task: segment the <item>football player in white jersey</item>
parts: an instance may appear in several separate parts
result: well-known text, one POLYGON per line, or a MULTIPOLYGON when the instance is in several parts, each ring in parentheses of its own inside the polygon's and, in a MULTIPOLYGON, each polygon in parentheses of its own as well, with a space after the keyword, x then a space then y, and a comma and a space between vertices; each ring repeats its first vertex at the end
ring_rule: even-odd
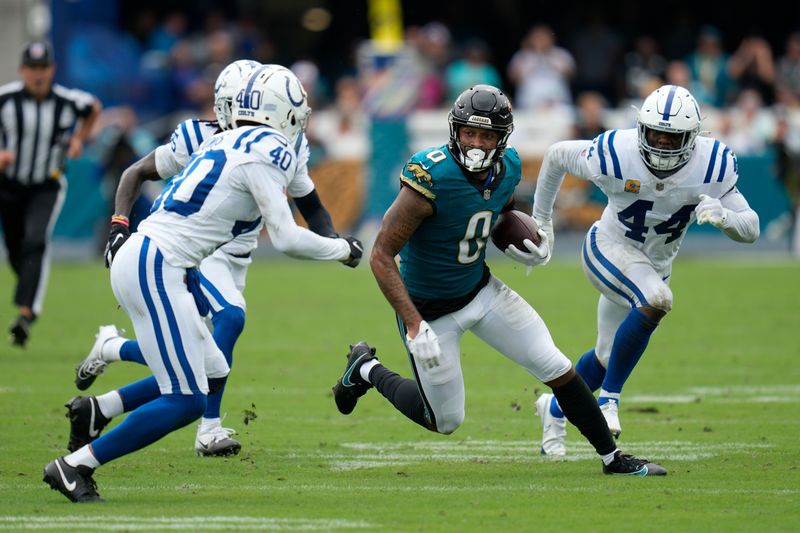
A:
MULTIPOLYGON (((673 297, 669 286, 672 264, 690 223, 712 224, 734 241, 752 243, 759 237, 759 219, 737 187, 738 169, 736 157, 728 147, 713 138, 700 136, 701 116, 697 101, 684 87, 665 85, 651 93, 638 111, 636 129, 606 131, 592 141, 562 141, 550 147, 545 156, 536 187, 533 216, 553 242, 552 212, 556 196, 566 173, 593 182, 607 195, 608 203, 600 218, 588 231, 581 254, 585 274, 600 293, 597 316, 598 335, 595 346, 580 358, 575 368, 592 390, 600 389, 598 401, 611 431, 617 437, 621 431, 618 410, 622 388, 647 346, 650 336, 671 308, 673 297)), ((543 425, 542 454, 564 455, 566 430, 564 415, 551 394, 543 394, 535 404, 543 425)))
MULTIPOLYGON (((297 78, 282 70, 261 66, 242 81, 232 111, 235 128, 215 135, 201 145, 185 168, 155 202, 152 213, 120 247, 109 246, 112 290, 123 309, 129 314, 146 362, 155 375, 160 394, 157 398, 133 398, 139 403, 119 426, 66 456, 55 459, 44 468, 44 481, 74 502, 100 500, 93 477, 95 467, 140 449, 200 417, 205 411, 208 391, 218 389, 230 367, 202 320, 210 303, 201 290, 202 278, 196 269, 205 258, 238 235, 244 221, 254 221, 261 217, 275 248, 294 257, 321 260, 336 260, 355 267, 361 258, 361 245, 355 238, 326 238, 296 225, 284 192, 290 189, 298 167, 297 141, 303 132, 309 112, 305 91, 297 78)), ((88 430, 96 432, 97 415, 93 403, 88 430)))
MULTIPOLYGON (((168 143, 158 147, 123 173, 115 203, 116 213, 128 213, 144 180, 166 179, 180 172, 204 140, 221 131, 231 129, 231 105, 238 81, 262 64, 248 60, 240 60, 230 64, 221 72, 216 81, 214 110, 218 121, 186 120, 177 126, 168 143)), ((210 304, 210 325, 215 340, 225 356, 228 364, 232 366, 233 348, 244 327, 246 306, 243 293, 251 252, 256 246, 261 226, 259 222, 243 228, 242 233, 201 262, 202 290, 210 304)), ((112 418, 130 409, 125 399, 159 394, 155 379, 151 377, 99 396, 75 397, 66 404, 71 424, 69 451, 75 451, 98 435, 88 435, 87 420, 91 412, 91 403, 95 403, 101 417, 99 425, 103 428, 112 418), (122 396, 124 405, 107 399, 122 396)), ((123 338, 115 325, 101 325, 90 353, 76 369, 75 384, 81 390, 86 390, 104 370, 109 362, 121 360, 145 364, 138 341, 123 338)), ((311 230, 323 236, 335 236, 330 215, 321 202, 308 173, 307 163, 310 155, 307 139, 302 133, 298 138, 298 160, 297 171, 288 191, 311 230)), ((225 385, 217 392, 209 395, 207 407, 199 425, 195 441, 195 453, 205 456, 223 456, 238 453, 242 445, 231 436, 235 431, 221 427, 220 406, 225 385)), ((281 65, 265 65, 270 68, 284 70, 288 76, 295 76, 281 65)), ((124 223, 115 227, 125 232, 124 223)))

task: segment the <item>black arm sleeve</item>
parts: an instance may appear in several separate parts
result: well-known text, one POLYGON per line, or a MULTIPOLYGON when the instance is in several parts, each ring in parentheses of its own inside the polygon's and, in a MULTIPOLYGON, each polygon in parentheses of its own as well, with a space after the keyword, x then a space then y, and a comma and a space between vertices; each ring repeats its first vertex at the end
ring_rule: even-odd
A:
POLYGON ((316 190, 312 190, 308 195, 294 199, 295 204, 308 225, 310 230, 319 235, 327 237, 339 237, 333 226, 331 217, 328 211, 322 204, 316 190))

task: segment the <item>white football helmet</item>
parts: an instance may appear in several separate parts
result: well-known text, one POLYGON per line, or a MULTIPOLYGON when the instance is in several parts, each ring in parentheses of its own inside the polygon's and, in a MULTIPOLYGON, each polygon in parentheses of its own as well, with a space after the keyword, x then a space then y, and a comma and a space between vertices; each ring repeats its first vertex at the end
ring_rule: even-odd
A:
POLYGON ((701 116, 697 102, 687 89, 674 85, 665 85, 652 92, 645 100, 638 112, 637 121, 640 153, 646 165, 654 171, 671 171, 677 169, 688 161, 694 148, 696 137, 700 131, 701 116), (678 149, 663 149, 648 144, 647 133, 650 129, 681 136, 678 149))
POLYGON ((232 103, 239 81, 251 73, 257 68, 262 66, 260 63, 252 60, 237 60, 224 68, 217 78, 214 89, 214 111, 218 122, 222 130, 227 130, 232 128, 231 113, 232 107, 232 103))
POLYGON ((311 110, 307 102, 307 94, 301 82, 291 70, 281 66, 272 65, 261 67, 242 80, 236 93, 232 108, 232 121, 236 127, 242 121, 250 121, 268 126, 280 132, 294 143, 305 129, 311 110))

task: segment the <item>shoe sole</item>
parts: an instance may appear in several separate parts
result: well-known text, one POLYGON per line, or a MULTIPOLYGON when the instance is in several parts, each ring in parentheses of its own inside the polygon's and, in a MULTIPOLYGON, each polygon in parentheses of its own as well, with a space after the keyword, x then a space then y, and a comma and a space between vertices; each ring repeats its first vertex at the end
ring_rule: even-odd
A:
POLYGON ((91 387, 91 386, 99 375, 92 375, 86 379, 82 379, 76 375, 75 381, 75 385, 78 390, 84 391, 91 387))
POLYGON ((49 464, 43 468, 43 482, 47 483, 51 489, 58 492, 66 497, 71 501, 75 502, 76 501, 70 493, 66 493, 62 491, 60 486, 56 477, 48 472, 47 468, 49 464))
POLYGON ((646 466, 642 469, 636 472, 624 473, 612 472, 603 470, 603 473, 607 475, 621 476, 634 477, 643 477, 666 476, 668 471, 662 467, 654 468, 659 465, 650 465, 654 467, 646 466))
POLYGON ((218 450, 213 452, 208 452, 201 450, 195 449, 195 454, 200 457, 225 457, 229 456, 238 455, 241 449, 241 445, 234 445, 229 447, 222 450, 218 450))
POLYGON ((354 409, 357 404, 358 398, 356 397, 339 397, 348 390, 342 384, 340 379, 332 389, 336 405, 341 414, 347 415, 353 412, 354 409))
MULTIPOLYGON (((354 367, 367 361, 374 359, 374 349, 367 347, 369 351, 360 355, 351 364, 349 361, 350 354, 348 354, 348 364, 345 371, 332 389, 336 405, 341 414, 347 415, 353 412, 357 404, 359 398, 365 394, 366 390, 360 394, 356 392, 353 396, 343 397, 340 396, 350 389, 354 389, 362 385, 355 383, 350 387, 345 386, 343 383, 344 378, 353 374, 354 367), (365 356, 369 356, 369 358, 362 361, 365 356)), ((355 347, 351 345, 351 351, 355 347)))
POLYGON ((74 497, 71 493, 65 492, 62 490, 56 478, 47 472, 46 466, 43 470, 43 482, 47 483, 51 489, 65 496, 69 500, 74 503, 92 503, 105 502, 102 498, 78 499, 74 497))
POLYGON ((29 335, 21 326, 15 326, 10 329, 10 333, 12 337, 12 345, 22 347, 24 348, 27 342, 29 335))

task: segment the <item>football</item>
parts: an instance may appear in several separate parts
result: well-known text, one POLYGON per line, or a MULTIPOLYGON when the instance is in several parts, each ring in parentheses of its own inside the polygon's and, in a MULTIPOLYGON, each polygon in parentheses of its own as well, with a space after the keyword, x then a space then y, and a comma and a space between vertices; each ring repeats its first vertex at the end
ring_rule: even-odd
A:
POLYGON ((533 218, 528 214, 522 211, 516 210, 502 212, 498 217, 491 232, 491 239, 495 246, 502 251, 505 251, 509 244, 514 244, 516 248, 522 251, 528 251, 522 242, 526 239, 530 239, 537 246, 541 243, 541 239, 538 233, 538 227, 533 218))

